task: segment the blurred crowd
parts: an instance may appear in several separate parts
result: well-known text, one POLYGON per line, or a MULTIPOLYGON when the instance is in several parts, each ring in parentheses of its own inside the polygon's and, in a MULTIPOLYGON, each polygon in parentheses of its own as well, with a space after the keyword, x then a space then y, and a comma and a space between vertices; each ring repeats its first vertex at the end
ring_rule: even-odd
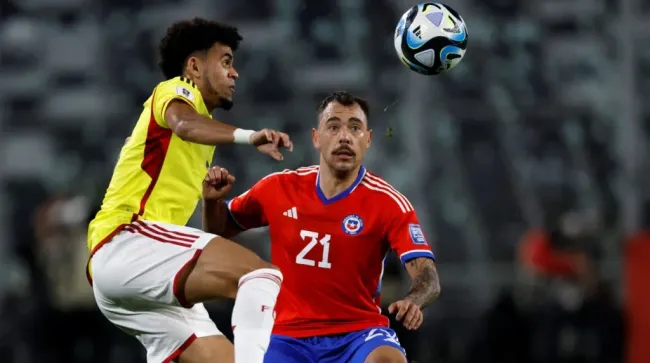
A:
MULTIPOLYGON (((426 312, 426 323, 418 334, 396 329, 412 360, 422 363, 622 363, 626 344, 621 274, 627 238, 644 235, 647 168, 643 159, 650 120, 650 107, 640 101, 650 86, 650 50, 639 46, 650 39, 650 8, 640 0, 575 0, 532 2, 513 0, 455 0, 451 4, 469 24, 469 48, 463 63, 446 76, 427 78, 408 71, 395 57, 391 38, 397 19, 415 0, 251 0, 235 2, 222 0, 0 0, 0 263, 0 361, 21 363, 94 362, 143 362, 145 354, 136 342, 107 323, 96 309, 85 276, 87 223, 97 210, 120 148, 154 85, 162 79, 157 69, 157 43, 172 21, 199 15, 237 24, 246 39, 235 60, 240 76, 234 110, 214 116, 245 128, 273 127, 291 133, 297 149, 281 163, 271 162, 243 146, 220 147, 214 160, 237 176, 239 193, 270 172, 318 162, 311 148, 309 131, 315 122, 315 105, 326 93, 345 88, 371 101, 370 123, 376 134, 366 166, 393 184, 413 202, 438 258, 442 287, 442 298, 426 312)), ((395 257, 385 272, 382 297, 387 304, 407 291, 407 278, 395 257)), ((268 257, 268 237, 263 230, 245 233, 238 241, 268 257)), ((230 301, 209 305, 218 325, 229 334, 230 301)), ((198 212, 190 224, 199 226, 198 212)))

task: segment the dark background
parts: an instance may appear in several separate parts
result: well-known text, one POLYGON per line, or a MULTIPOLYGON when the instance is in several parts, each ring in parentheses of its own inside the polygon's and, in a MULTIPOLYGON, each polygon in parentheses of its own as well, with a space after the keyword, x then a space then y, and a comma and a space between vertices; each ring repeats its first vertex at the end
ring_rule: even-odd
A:
MULTIPOLYGON (((101 200, 119 150, 153 87, 161 78, 156 66, 158 41, 172 21, 199 15, 237 24, 246 39, 234 62, 240 73, 235 109, 214 116, 245 128, 275 127, 292 134, 297 149, 281 163, 271 162, 247 146, 219 147, 215 160, 238 177, 238 193, 269 172, 318 162, 309 142, 316 102, 332 90, 347 89, 370 99, 375 139, 366 166, 389 181, 413 202, 438 258, 443 290, 440 300, 426 311, 426 323, 419 333, 397 331, 411 358, 420 362, 450 363, 454 362, 622 363, 624 345, 622 255, 625 239, 643 228, 648 176, 645 158, 650 114, 646 98, 650 87, 649 6, 640 0, 555 0, 526 2, 518 0, 456 0, 449 2, 469 24, 469 47, 464 61, 447 76, 423 77, 407 70, 394 55, 392 35, 399 16, 416 2, 403 0, 235 0, 0 0, 0 294, 0 362, 143 362, 144 353, 136 341, 116 330, 97 311, 84 276, 86 224, 101 200), (556 266, 567 258, 569 267, 556 266), (384 135, 392 127, 392 138, 384 135)), ((395 258, 384 278, 383 301, 389 304, 408 290, 408 279, 395 258)), ((239 240, 265 256, 269 251, 266 231, 254 231, 239 240)), ((209 304, 218 325, 229 334, 229 302, 209 304)))

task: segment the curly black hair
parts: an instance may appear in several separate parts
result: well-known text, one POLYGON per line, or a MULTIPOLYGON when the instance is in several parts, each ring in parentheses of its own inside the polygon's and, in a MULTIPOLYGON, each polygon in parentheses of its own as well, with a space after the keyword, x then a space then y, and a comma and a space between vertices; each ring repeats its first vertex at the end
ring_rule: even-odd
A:
POLYGON ((339 91, 331 94, 324 98, 317 107, 317 111, 319 116, 329 104, 335 102, 340 104, 344 106, 351 106, 357 103, 368 119, 369 115, 369 105, 367 101, 349 92, 345 91, 339 91))
POLYGON ((206 20, 199 18, 194 19, 177 22, 173 24, 168 28, 165 36, 161 41, 159 46, 160 58, 159 67, 167 80, 182 75, 187 59, 194 53, 200 51, 206 51, 212 47, 216 42, 230 47, 235 52, 243 38, 236 28, 219 22, 206 20))

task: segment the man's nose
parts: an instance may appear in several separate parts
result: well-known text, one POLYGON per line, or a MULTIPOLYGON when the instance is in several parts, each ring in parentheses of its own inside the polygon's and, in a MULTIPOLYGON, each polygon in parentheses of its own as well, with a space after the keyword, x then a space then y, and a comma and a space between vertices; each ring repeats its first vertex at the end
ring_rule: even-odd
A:
POLYGON ((345 128, 342 128, 338 135, 339 137, 339 143, 343 143, 348 144, 351 142, 351 135, 349 131, 345 128))
POLYGON ((234 66, 232 69, 231 67, 230 76, 231 78, 235 79, 235 80, 239 78, 239 74, 238 73, 235 69, 234 66))

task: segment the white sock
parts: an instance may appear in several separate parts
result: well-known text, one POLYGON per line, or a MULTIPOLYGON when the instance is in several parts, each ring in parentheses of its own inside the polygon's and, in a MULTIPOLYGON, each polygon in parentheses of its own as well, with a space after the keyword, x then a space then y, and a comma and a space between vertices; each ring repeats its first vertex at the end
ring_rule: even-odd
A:
POLYGON ((239 286, 232 314, 232 322, 234 337, 235 363, 263 363, 264 355, 269 345, 275 317, 274 311, 277 297, 279 293, 283 276, 280 271, 273 269, 258 269, 240 277, 239 286))

